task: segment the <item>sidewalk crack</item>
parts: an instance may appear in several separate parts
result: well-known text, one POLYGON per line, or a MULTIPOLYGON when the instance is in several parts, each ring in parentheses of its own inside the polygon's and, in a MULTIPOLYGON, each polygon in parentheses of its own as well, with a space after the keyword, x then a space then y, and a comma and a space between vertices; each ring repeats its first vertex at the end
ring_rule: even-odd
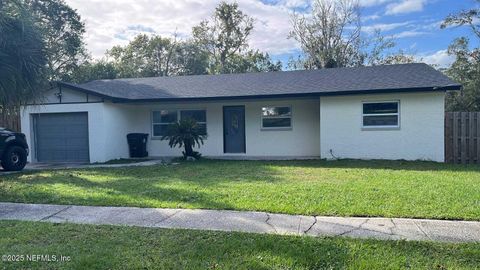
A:
POLYGON ((317 216, 313 216, 314 218, 314 222, 310 225, 308 229, 304 231, 304 234, 306 234, 312 229, 315 224, 316 226, 318 219, 317 221, 317 216))
POLYGON ((415 225, 420 231, 421 232, 430 240, 432 240, 430 236, 425 232, 419 224, 418 225, 416 221, 413 221, 413 222, 415 225))
POLYGON ((395 223, 393 218, 390 218, 390 220, 393 225, 393 227, 388 229, 390 230, 390 231, 392 235, 395 235, 394 230, 394 229, 398 228, 397 227, 396 223, 395 223))
POLYGON ((270 225, 269 221, 271 218, 270 214, 269 213, 265 213, 267 217, 267 220, 266 218, 265 223, 271 227, 274 231, 276 234, 277 232, 277 231, 275 227, 271 224, 270 225))
POLYGON ((74 206, 71 205, 69 206, 68 206, 54 213, 39 220, 40 221, 44 221, 56 215, 69 209, 74 206))
POLYGON ((153 224, 152 226, 155 226, 171 218, 182 211, 184 209, 180 209, 176 211, 173 214, 169 215, 161 220, 153 224))
MULTIPOLYGON (((352 227, 352 229, 348 230, 337 235, 338 236, 342 236, 346 234, 350 233, 356 230, 361 229, 370 231, 371 230, 367 229, 361 227, 369 221, 368 217, 366 220, 365 218, 365 222, 364 220, 360 225, 356 226, 352 226, 346 225, 347 226, 352 227)), ((335 222, 334 224, 336 224, 335 222)))

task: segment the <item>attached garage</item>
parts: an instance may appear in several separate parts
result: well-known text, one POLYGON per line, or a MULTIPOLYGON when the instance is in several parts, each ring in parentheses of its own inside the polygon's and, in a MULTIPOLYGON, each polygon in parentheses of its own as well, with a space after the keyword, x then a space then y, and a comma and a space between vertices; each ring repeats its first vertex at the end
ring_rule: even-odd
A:
POLYGON ((33 114, 34 140, 35 147, 34 149, 36 158, 38 162, 89 162, 88 118, 88 112, 79 112, 77 113, 53 113, 33 114))

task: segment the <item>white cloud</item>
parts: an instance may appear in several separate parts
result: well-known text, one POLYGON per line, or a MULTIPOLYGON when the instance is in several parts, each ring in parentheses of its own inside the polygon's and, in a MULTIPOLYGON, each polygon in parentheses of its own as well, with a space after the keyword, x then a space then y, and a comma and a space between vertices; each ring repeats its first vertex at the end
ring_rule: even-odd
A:
POLYGON ((373 14, 373 15, 366 16, 362 16, 362 22, 377 20, 381 18, 382 17, 377 14, 373 14))
MULTIPOLYGON (((68 4, 77 10, 86 24, 86 34, 85 39, 89 50, 95 58, 102 58, 106 50, 116 45, 125 45, 139 33, 144 33, 150 35, 155 34, 171 37, 176 32, 180 38, 190 38, 191 28, 196 25, 202 20, 210 17, 215 8, 221 0, 206 1, 202 0, 164 0, 160 1, 152 0, 67 0, 68 4)), ((250 45, 254 48, 274 55, 297 52, 299 47, 296 41, 287 38, 291 28, 290 19, 290 14, 293 8, 302 8, 309 4, 311 0, 282 0, 273 4, 266 4, 256 0, 237 0, 241 9, 256 19, 255 28, 249 40, 250 45)), ((397 33, 395 37, 410 37, 426 34, 427 29, 412 29, 413 22, 387 23, 374 24, 363 27, 363 31, 369 33, 376 29, 383 31, 391 31, 406 28, 404 32, 397 33)), ((381 5, 392 0, 361 0, 361 5, 381 5)), ((369 20, 379 19, 379 14, 373 14, 369 20)))
MULTIPOLYGON (((208 1, 200 0, 165 0, 159 1, 147 0, 67 0, 68 4, 77 10, 86 24, 86 45, 96 59, 103 56, 106 50, 115 45, 124 45, 136 35, 140 33, 155 34, 163 36, 172 36, 176 31, 180 37, 189 37, 192 27, 196 25, 202 20, 210 17, 216 7, 221 0, 208 1)), ((272 54, 288 53, 298 48, 297 42, 287 38, 290 30, 290 14, 292 6, 301 6, 308 2, 303 0, 286 0, 275 5, 268 5, 256 0, 238 0, 239 7, 248 14, 256 19, 255 29, 249 41, 252 47, 272 54)))
POLYGON ((437 66, 441 68, 442 67, 448 67, 454 62, 455 58, 454 56, 448 54, 446 50, 440 50, 431 54, 421 55, 418 56, 419 59, 428 64, 437 66))
POLYGON ((309 0, 280 0, 276 5, 284 6, 288 8, 307 8, 311 3, 311 1, 309 0))
POLYGON ((406 26, 411 24, 411 22, 403 22, 401 23, 394 23, 384 24, 382 23, 364 26, 362 27, 362 31, 369 33, 373 33, 376 30, 380 30, 381 32, 393 30, 400 27, 406 26))
POLYGON ((369 7, 379 5, 392 1, 393 0, 359 0, 359 4, 364 7, 369 7))
POLYGON ((394 38, 401 38, 414 37, 418 36, 430 34, 428 32, 412 30, 407 30, 393 35, 394 38))
POLYGON ((422 11, 424 6, 425 5, 427 1, 425 0, 401 0, 403 1, 398 1, 394 3, 387 5, 386 12, 387 15, 398 14, 415 12, 422 11))

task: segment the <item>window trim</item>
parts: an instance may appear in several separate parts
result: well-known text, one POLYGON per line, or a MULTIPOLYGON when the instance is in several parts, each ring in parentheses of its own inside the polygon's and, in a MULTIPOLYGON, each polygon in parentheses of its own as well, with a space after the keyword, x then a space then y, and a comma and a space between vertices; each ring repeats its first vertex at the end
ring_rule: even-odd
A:
POLYGON ((179 114, 177 109, 159 109, 157 110, 152 110, 151 113, 151 122, 150 120, 151 126, 151 138, 154 139, 159 139, 164 135, 155 136, 154 130, 154 126, 157 125, 162 125, 167 126, 175 122, 168 123, 154 122, 154 114, 155 112, 168 111, 175 111, 177 116, 177 123, 179 120, 179 114))
POLYGON ((177 110, 178 112, 177 120, 180 121, 181 121, 181 112, 184 111, 205 111, 205 120, 206 121, 202 122, 197 121, 197 124, 204 124, 205 126, 205 135, 208 135, 207 120, 207 110, 205 109, 187 108, 189 109, 179 109, 177 110))
POLYGON ((361 108, 361 129, 364 130, 398 130, 400 129, 401 117, 401 105, 400 100, 383 100, 379 101, 362 101, 361 108), (389 113, 369 114, 364 114, 364 104, 374 104, 377 103, 396 103, 398 108, 396 113, 389 113), (369 126, 365 126, 364 123, 364 117, 366 116, 397 116, 398 122, 397 120, 397 125, 385 125, 369 126))
POLYGON ((177 117, 177 122, 181 121, 181 112, 184 111, 205 111, 205 122, 196 122, 200 124, 205 124, 205 130, 208 135, 208 128, 207 124, 208 120, 207 109, 203 108, 189 108, 185 109, 173 108, 162 108, 160 109, 155 109, 151 110, 151 117, 150 121, 151 125, 151 139, 161 139, 162 135, 156 136, 155 137, 154 130, 154 125, 168 125, 172 123, 154 123, 154 118, 153 116, 155 112, 159 112, 163 110, 168 111, 176 111, 177 117))
POLYGON ((291 105, 262 105, 260 109, 260 114, 261 118, 260 125, 260 130, 263 131, 279 131, 292 130, 293 128, 293 110, 291 105), (290 110, 290 116, 264 116, 263 113, 263 108, 267 108, 269 107, 288 107, 290 110), (286 127, 264 127, 263 124, 263 120, 266 119, 277 119, 280 118, 290 118, 290 126, 286 127))

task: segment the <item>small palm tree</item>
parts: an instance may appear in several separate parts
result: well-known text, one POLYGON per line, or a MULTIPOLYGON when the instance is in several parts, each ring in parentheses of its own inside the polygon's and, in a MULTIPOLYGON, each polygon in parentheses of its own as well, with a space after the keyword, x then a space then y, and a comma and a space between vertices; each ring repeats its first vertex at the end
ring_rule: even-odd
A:
POLYGON ((183 146, 186 151, 182 152, 185 158, 190 157, 199 158, 200 154, 192 149, 197 146, 203 145, 206 135, 203 135, 200 127, 194 119, 188 118, 180 121, 169 126, 167 131, 167 135, 162 136, 160 140, 168 140, 170 148, 177 147, 182 148, 183 146))

